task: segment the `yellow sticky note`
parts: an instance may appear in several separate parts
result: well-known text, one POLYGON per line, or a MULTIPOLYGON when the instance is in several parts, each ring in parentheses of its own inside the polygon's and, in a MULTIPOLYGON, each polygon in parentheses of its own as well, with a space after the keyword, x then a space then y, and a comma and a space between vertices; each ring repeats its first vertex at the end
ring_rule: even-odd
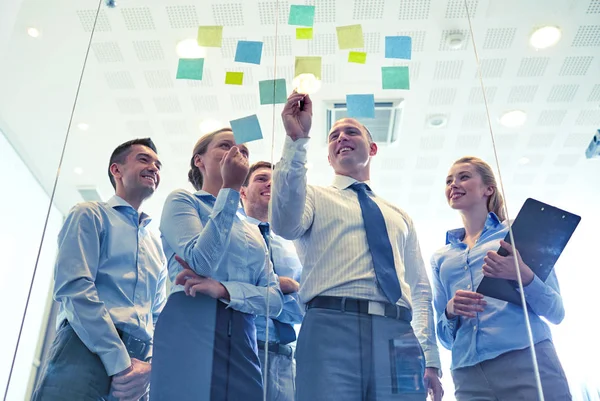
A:
POLYGON ((311 27, 307 28, 296 28, 296 39, 303 40, 308 40, 313 39, 313 29, 314 28, 311 27))
POLYGON ((296 57, 295 64, 295 72, 294 76, 296 77, 301 74, 305 74, 306 73, 315 75, 316 78, 320 80, 321 76, 322 58, 314 56, 302 56, 300 57, 296 57))
POLYGON ((363 27, 359 24, 355 25, 336 27, 338 43, 340 49, 364 48, 364 40, 362 28, 363 27))
POLYGON ((367 53, 363 52, 359 52, 351 51, 349 53, 348 62, 363 64, 367 63, 366 62, 367 53))
POLYGON ((197 41, 199 46, 206 47, 222 47, 222 40, 223 26, 199 26, 198 30, 198 34, 197 41))
POLYGON ((243 83, 243 72, 226 72, 225 83, 225 84, 236 85, 242 85, 243 83))

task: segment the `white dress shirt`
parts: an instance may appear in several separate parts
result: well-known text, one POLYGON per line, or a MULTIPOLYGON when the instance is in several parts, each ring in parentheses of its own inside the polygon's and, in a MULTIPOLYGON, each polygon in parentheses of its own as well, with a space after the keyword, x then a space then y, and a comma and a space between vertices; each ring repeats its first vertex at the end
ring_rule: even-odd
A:
MULTIPOLYGON (((306 150, 309 138, 301 138, 294 141, 287 136, 281 161, 275 167, 273 179, 272 203, 270 220, 274 231, 283 238, 294 240, 303 268, 299 297, 305 303, 319 295, 357 298, 375 301, 388 302, 377 282, 371 254, 368 246, 361 209, 356 192, 348 187, 357 181, 347 176, 336 175, 333 185, 329 187, 319 187, 306 185, 306 150)), ((371 193, 372 199, 377 203, 384 217, 394 256, 395 266, 403 295, 397 304, 411 309, 413 314, 412 326, 425 354, 427 367, 440 367, 439 356, 435 336, 431 289, 412 220, 404 211, 371 193)))

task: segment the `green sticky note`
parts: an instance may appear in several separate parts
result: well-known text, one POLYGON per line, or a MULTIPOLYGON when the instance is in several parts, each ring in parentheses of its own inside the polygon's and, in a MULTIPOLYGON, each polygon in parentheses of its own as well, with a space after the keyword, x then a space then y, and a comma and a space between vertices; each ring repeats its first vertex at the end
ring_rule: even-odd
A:
POLYGON ((285 79, 277 79, 275 80, 269 80, 259 81, 260 103, 261 105, 270 104, 283 104, 287 102, 287 96, 286 83, 285 79))
POLYGON ((303 40, 308 40, 313 39, 313 28, 311 27, 309 28, 296 28, 296 39, 303 40))
POLYGON ((177 72, 176 79, 202 80, 203 74, 204 58, 192 59, 183 58, 179 59, 178 68, 177 72))
POLYGON ((226 72, 225 83, 225 84, 236 85, 242 85, 243 83, 243 76, 244 76, 243 72, 226 72))
POLYGON ((315 75, 316 78, 320 80, 321 76, 322 58, 317 56, 297 56, 295 62, 295 71, 294 75, 295 77, 301 74, 308 73, 315 75))
POLYGON ((410 89, 409 78, 409 70, 407 66, 396 66, 392 67, 382 67, 382 89, 410 89))
POLYGON ((367 63, 366 62, 367 53, 363 52, 359 52, 351 51, 349 53, 348 62, 363 64, 367 63))
POLYGON ((315 6, 303 5, 291 5, 289 17, 288 22, 289 25, 306 26, 313 26, 314 22, 315 6))
POLYGON ((338 45, 340 49, 364 48, 364 40, 362 28, 363 27, 359 24, 355 25, 343 26, 336 28, 337 33, 338 45))
POLYGON ((206 47, 222 47, 222 40, 223 26, 199 26, 198 31, 198 36, 197 41, 199 46, 206 47))

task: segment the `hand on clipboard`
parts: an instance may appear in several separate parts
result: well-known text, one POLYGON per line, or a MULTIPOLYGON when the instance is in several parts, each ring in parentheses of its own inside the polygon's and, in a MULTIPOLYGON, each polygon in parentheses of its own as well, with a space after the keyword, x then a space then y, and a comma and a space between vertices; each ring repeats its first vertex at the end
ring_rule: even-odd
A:
POLYGON ((515 268, 515 258, 518 264, 523 286, 527 285, 533 281, 535 274, 528 265, 524 263, 520 254, 517 250, 515 255, 513 248, 510 243, 503 240, 500 243, 501 248, 497 252, 489 251, 483 260, 484 264, 482 267, 484 276, 494 278, 518 281, 517 272, 515 268))

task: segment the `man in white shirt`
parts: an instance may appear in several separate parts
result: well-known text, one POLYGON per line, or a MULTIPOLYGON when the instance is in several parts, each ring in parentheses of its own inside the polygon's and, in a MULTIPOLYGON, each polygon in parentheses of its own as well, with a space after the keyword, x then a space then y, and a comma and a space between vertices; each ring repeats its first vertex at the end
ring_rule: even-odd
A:
POLYGON ((431 290, 412 220, 405 212, 375 195, 369 188, 371 158, 377 154, 377 147, 366 128, 353 118, 336 121, 328 135, 329 161, 337 174, 332 187, 314 187, 306 184, 306 151, 312 119, 312 104, 309 96, 294 92, 288 99, 282 114, 287 136, 282 158, 275 168, 273 179, 271 221, 274 231, 286 239, 294 240, 303 268, 299 294, 307 309, 297 344, 297 401, 342 400, 425 400, 428 391, 439 401, 443 393, 438 377, 440 364, 435 336, 431 290))

